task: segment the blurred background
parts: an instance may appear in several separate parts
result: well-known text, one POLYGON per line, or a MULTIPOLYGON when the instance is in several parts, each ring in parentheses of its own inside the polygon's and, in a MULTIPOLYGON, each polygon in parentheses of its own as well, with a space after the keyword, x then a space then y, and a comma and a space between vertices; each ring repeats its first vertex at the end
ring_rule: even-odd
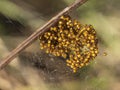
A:
MULTIPOLYGON (((37 40, 28 47, 17 56, 4 70, 0 71, 0 90, 120 90, 120 57, 119 53, 120 49, 120 39, 119 41, 120 35, 120 0, 88 0, 88 2, 72 12, 71 15, 73 19, 77 19, 83 24, 92 24, 97 31, 97 35, 99 39, 99 54, 91 64, 81 69, 76 73, 72 73, 71 68, 67 67, 64 59, 60 57, 55 57, 40 50, 39 44, 39 40, 37 40), (103 54, 107 53, 107 55, 103 54)), ((9 54, 10 51, 12 50, 23 41, 37 29, 43 25, 52 17, 67 6, 71 4, 75 0, 0 0, 0 60, 9 54)))

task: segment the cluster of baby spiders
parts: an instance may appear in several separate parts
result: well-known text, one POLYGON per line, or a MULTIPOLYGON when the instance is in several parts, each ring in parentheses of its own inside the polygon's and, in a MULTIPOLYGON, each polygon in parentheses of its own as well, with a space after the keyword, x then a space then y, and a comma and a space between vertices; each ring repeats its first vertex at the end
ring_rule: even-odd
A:
POLYGON ((57 23, 53 26, 46 32, 42 35, 41 35, 39 39, 40 39, 40 48, 43 49, 48 53, 52 54, 56 56, 60 56, 66 59, 67 66, 70 66, 73 70, 73 72, 76 72, 78 68, 80 68, 84 66, 88 65, 88 63, 96 57, 98 53, 98 48, 97 43, 98 45, 98 40, 96 34, 96 32, 92 25, 83 25, 76 20, 72 20, 70 16, 68 15, 65 15, 61 16, 57 23))

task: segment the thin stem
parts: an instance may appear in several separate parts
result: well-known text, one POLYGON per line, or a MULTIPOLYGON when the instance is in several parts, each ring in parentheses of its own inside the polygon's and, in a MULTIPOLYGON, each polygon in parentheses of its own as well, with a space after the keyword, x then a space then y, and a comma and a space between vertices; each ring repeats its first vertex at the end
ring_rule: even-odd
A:
POLYGON ((59 17, 70 12, 75 9, 79 6, 85 3, 87 0, 76 0, 74 3, 64 9, 50 20, 44 25, 40 28, 39 28, 31 35, 25 40, 20 44, 12 51, 11 51, 9 55, 2 60, 1 59, 0 67, 0 71, 2 69, 12 61, 18 54, 28 46, 34 41, 35 41, 38 36, 45 32, 53 25, 58 21, 59 17))

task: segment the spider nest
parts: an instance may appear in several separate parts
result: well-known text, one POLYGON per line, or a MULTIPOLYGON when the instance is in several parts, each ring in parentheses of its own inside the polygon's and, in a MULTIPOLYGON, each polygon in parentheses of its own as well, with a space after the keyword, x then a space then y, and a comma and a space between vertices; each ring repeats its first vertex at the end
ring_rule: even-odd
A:
POLYGON ((94 60, 98 53, 98 48, 97 43, 98 45, 98 40, 96 34, 96 32, 92 25, 84 25, 80 23, 76 20, 72 20, 70 16, 68 15, 64 15, 60 17, 60 18, 54 26, 53 26, 46 32, 42 35, 41 35, 39 39, 40 39, 40 48, 43 49, 48 53, 52 54, 56 56, 60 56, 66 59, 67 66, 70 66, 73 70, 73 72, 75 72, 80 68, 84 66, 88 65, 91 60, 94 60))

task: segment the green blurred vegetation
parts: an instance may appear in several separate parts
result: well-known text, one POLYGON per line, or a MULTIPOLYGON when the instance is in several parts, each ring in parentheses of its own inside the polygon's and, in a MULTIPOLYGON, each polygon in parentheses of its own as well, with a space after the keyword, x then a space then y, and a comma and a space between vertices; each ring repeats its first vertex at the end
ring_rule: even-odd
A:
MULTIPOLYGON (((76 74, 72 73, 70 69, 65 65, 65 60, 62 58, 56 57, 46 54, 38 49, 39 47, 39 41, 33 42, 33 44, 23 51, 14 61, 10 63, 10 65, 0 72, 0 90, 120 90, 120 57, 119 53, 120 43, 120 24, 119 26, 120 20, 120 0, 88 0, 88 2, 86 3, 71 14, 72 18, 80 19, 78 20, 84 24, 92 24, 96 30, 99 40, 99 55, 90 65, 79 70, 76 74), (102 55, 106 51, 108 55, 106 56, 102 55)), ((35 0, 37 1, 29 0, 0 0, 0 60, 4 57, 13 49, 18 45, 32 33, 39 27, 41 26, 57 13, 75 0, 35 0)))

